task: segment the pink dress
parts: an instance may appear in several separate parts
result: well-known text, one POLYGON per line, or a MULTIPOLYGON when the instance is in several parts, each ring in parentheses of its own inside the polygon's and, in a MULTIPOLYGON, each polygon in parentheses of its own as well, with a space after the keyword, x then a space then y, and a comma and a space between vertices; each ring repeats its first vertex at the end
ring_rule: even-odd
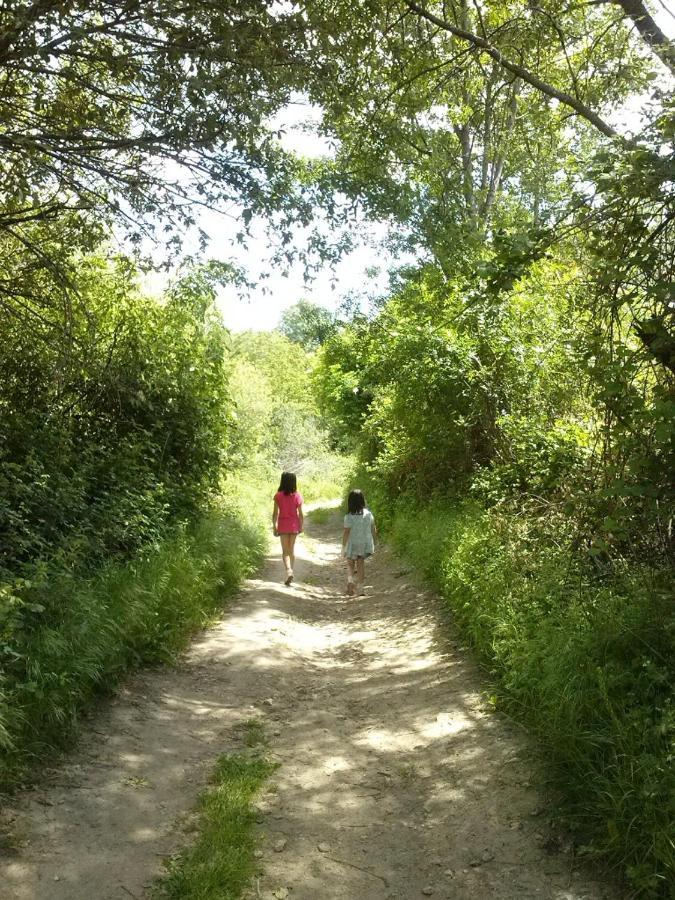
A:
POLYGON ((279 534, 288 533, 297 534, 300 530, 300 522, 298 514, 298 508, 302 505, 303 501, 302 495, 297 491, 291 494, 285 494, 280 491, 275 494, 274 498, 279 508, 279 515, 277 525, 277 530, 279 534))

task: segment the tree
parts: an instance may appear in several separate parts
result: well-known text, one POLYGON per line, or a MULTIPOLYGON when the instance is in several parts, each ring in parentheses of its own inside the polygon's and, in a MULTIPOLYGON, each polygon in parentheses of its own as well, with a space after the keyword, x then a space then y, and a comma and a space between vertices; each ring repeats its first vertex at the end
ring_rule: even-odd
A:
POLYGON ((233 337, 233 372, 230 381, 231 394, 235 405, 235 426, 229 457, 235 464, 251 470, 257 470, 256 480, 271 480, 278 477, 278 470, 294 471, 304 477, 313 476, 322 480, 340 462, 329 451, 323 422, 318 414, 310 382, 311 356, 302 346, 277 332, 243 332, 233 337))
POLYGON ((76 284, 68 254, 94 250, 114 232, 138 244, 145 238, 178 247, 187 228, 196 224, 196 210, 206 206, 235 212, 241 241, 254 214, 274 215, 280 254, 291 254, 288 235, 298 222, 308 225, 312 215, 311 189, 298 178, 302 166, 282 150, 268 122, 298 84, 302 21, 297 12, 259 0, 235 0, 226 4, 197 0, 144 3, 135 0, 10 0, 0 4, 0 271, 0 309, 9 315, 36 318, 54 307, 64 310, 61 324, 65 329, 76 284))
POLYGON ((162 228, 192 219, 194 205, 239 200, 251 210, 269 203, 271 191, 284 189, 274 174, 283 172, 283 157, 263 121, 286 101, 293 84, 294 45, 298 16, 270 9, 262 0, 239 0, 224 7, 203 2, 142 4, 136 0, 39 1, 3 4, 0 47, 1 82, 0 106, 3 188, 0 228, 7 230, 28 222, 49 220, 67 210, 95 210, 138 227, 140 217, 162 215, 162 228))
POLYGON ((549 220, 571 192, 571 186, 596 145, 614 132, 602 116, 646 83, 655 68, 612 4, 575 5, 512 3, 497 2, 482 6, 462 0, 424 6, 409 1, 392 4, 364 3, 357 17, 353 4, 314 2, 306 4, 315 44, 312 98, 325 109, 321 128, 339 141, 333 172, 336 187, 363 202, 373 217, 389 218, 402 224, 400 242, 431 254, 449 275, 463 265, 475 266, 474 248, 482 249, 496 227, 523 229, 549 220))
POLYGON ((290 340, 302 346, 307 351, 315 350, 327 340, 335 326, 334 316, 325 308, 305 300, 301 300, 282 313, 278 330, 290 340))

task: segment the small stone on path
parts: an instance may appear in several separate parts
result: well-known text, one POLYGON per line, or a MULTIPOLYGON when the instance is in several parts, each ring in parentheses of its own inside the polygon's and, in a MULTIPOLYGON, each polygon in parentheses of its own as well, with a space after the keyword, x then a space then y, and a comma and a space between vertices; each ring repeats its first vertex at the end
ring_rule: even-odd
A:
POLYGON ((273 845, 273 850, 278 853, 282 852, 286 848, 287 844, 287 839, 283 838, 276 841, 273 845))
POLYGON ((323 853, 327 853, 331 850, 331 846, 329 843, 325 842, 320 842, 317 846, 319 851, 323 853))
POLYGON ((423 895, 429 896, 433 895, 434 891, 434 889, 430 886, 424 886, 421 891, 423 895))

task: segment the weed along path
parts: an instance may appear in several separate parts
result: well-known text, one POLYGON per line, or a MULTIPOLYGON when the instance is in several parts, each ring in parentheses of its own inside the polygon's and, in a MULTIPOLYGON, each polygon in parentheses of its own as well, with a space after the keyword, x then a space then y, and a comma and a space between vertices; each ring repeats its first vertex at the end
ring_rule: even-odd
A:
POLYGON ((549 831, 526 737, 502 719, 482 708, 479 674, 439 620, 438 604, 383 547, 367 570, 367 596, 347 599, 338 545, 339 521, 334 515, 326 524, 309 524, 309 533, 301 542, 294 587, 283 587, 278 556, 271 557, 259 578, 248 581, 218 626, 200 636, 176 668, 145 671, 130 680, 114 701, 99 712, 75 754, 3 815, 15 846, 0 858, 0 896, 5 900, 117 900, 148 897, 165 859, 189 841, 190 814, 219 754, 242 748, 242 726, 253 718, 265 728, 269 755, 279 763, 258 802, 259 872, 248 889, 247 898, 306 900, 405 900, 427 896, 457 900, 491 898, 614 899, 620 894, 577 870, 564 841, 549 831))

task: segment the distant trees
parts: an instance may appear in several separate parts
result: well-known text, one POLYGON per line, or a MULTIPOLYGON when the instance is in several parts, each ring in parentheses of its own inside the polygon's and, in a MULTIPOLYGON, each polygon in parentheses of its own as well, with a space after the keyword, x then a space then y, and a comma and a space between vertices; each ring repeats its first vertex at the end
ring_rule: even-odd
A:
POLYGON ((335 329, 335 317, 325 308, 305 300, 300 300, 281 314, 278 330, 290 340, 300 345, 307 351, 315 350, 327 340, 335 329))
POLYGON ((231 395, 235 405, 235 427, 231 434, 229 457, 235 467, 257 472, 257 478, 275 479, 280 468, 296 472, 307 482, 307 478, 318 476, 326 482, 338 462, 330 453, 323 421, 319 413, 312 390, 311 377, 312 356, 300 344, 277 332, 243 332, 233 337, 233 365, 230 380, 231 395))

